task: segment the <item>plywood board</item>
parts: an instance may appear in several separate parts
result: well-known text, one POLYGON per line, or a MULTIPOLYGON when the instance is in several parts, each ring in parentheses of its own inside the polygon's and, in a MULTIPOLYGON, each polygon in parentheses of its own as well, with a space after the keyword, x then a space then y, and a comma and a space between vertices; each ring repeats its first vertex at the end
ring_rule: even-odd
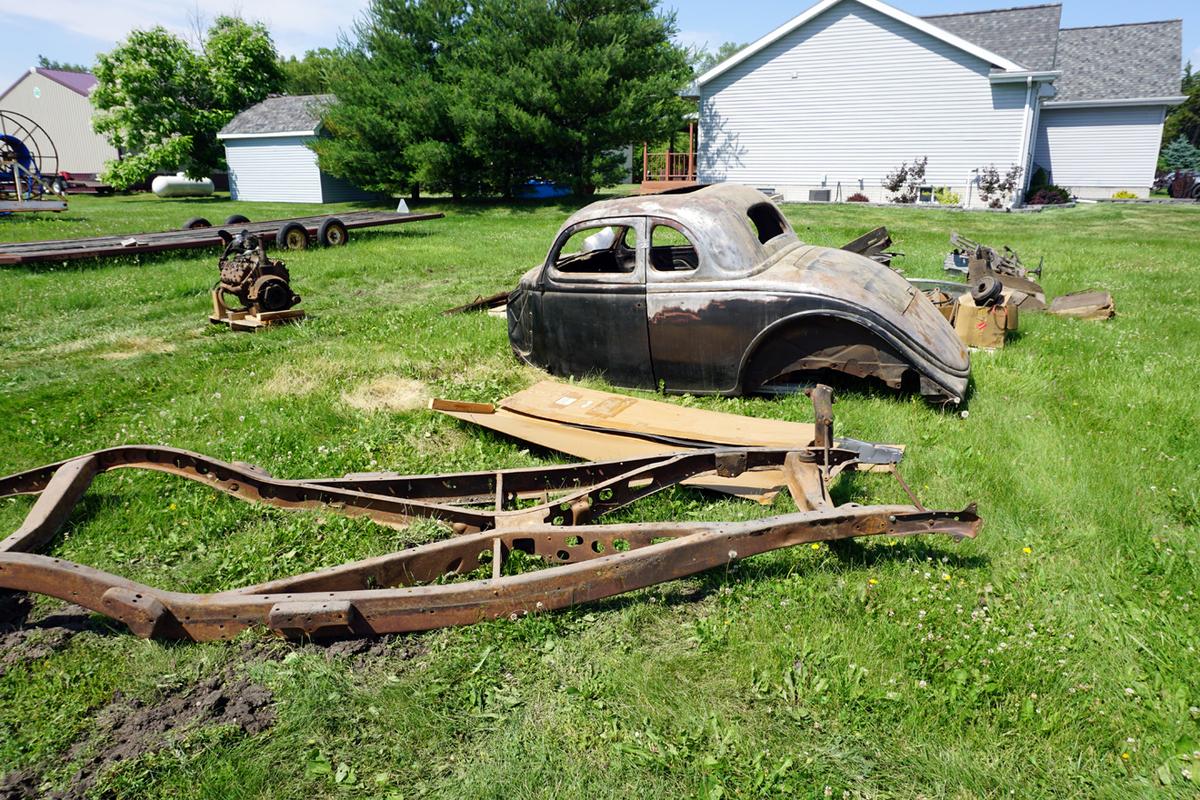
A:
POLYGON ((815 429, 812 424, 765 419, 685 407, 675 404, 614 394, 551 381, 543 381, 500 402, 502 409, 546 420, 603 429, 612 432, 651 435, 704 444, 752 447, 806 447, 814 441, 815 429))
MULTIPOLYGON (((454 402, 434 401, 431 406, 442 413, 526 442, 591 461, 604 461, 667 454, 689 449, 682 446, 613 433, 584 429, 519 414, 500 408, 491 413, 456 410, 454 402)), ((685 481, 684 485, 717 491, 769 504, 787 482, 781 470, 745 473, 737 478, 724 478, 714 475, 701 476, 685 481)))

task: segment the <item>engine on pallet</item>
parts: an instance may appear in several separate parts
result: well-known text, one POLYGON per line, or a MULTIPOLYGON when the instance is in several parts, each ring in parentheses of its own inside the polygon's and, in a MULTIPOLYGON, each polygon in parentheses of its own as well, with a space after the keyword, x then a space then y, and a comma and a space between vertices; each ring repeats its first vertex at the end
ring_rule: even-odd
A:
POLYGON ((298 320, 304 316, 304 312, 293 308, 302 300, 290 287, 290 275, 283 260, 268 258, 262 238, 246 231, 233 235, 222 229, 218 234, 226 244, 219 262, 220 279, 213 289, 212 296, 214 313, 209 319, 215 323, 225 323, 238 330, 253 330, 267 325, 298 320), (231 309, 225 302, 225 296, 235 297, 242 307, 231 309))

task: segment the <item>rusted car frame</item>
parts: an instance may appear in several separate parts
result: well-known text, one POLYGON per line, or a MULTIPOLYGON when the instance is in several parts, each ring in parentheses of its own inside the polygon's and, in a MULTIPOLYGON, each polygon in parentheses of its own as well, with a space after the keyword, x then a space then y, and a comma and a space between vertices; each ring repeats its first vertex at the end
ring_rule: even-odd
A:
POLYGON ((508 300, 509 340, 518 358, 558 375, 602 374, 615 385, 643 388, 663 387, 666 392, 727 395, 795 390, 798 376, 830 371, 880 380, 895 389, 915 391, 937 402, 959 402, 966 396, 970 359, 949 325, 926 298, 897 273, 863 255, 803 243, 768 197, 748 187, 719 184, 689 194, 618 199, 591 204, 566 220, 542 265, 526 273, 508 300))
POLYGON ((0 588, 54 596, 120 620, 139 636, 199 640, 229 639, 245 628, 261 625, 285 636, 347 636, 416 631, 559 608, 606 597, 692 574, 766 551, 811 542, 870 536, 906 536, 930 533, 973 538, 982 524, 972 505, 960 511, 931 511, 913 499, 913 505, 832 507, 827 484, 839 472, 869 463, 894 466, 900 455, 892 448, 836 441, 826 434, 814 446, 785 450, 730 448, 646 459, 534 469, 427 476, 366 475, 296 481, 274 479, 257 469, 168 448, 130 447, 101 451, 1 479, 0 496, 39 495, 23 526, 0 543, 0 588), (160 471, 194 480, 243 500, 290 509, 322 508, 395 526, 419 517, 449 522, 454 535, 427 545, 213 595, 172 592, 41 553, 64 523, 97 474, 122 467, 160 471), (747 469, 784 468, 801 513, 735 523, 589 524, 597 516, 705 471, 734 477, 747 469), (504 575, 509 555, 517 550, 538 557, 551 566, 531 572, 504 575), (451 582, 491 562, 491 577, 451 582), (552 493, 558 496, 523 510, 513 508, 521 498, 543 498, 552 493), (491 510, 454 505, 491 502, 491 510))

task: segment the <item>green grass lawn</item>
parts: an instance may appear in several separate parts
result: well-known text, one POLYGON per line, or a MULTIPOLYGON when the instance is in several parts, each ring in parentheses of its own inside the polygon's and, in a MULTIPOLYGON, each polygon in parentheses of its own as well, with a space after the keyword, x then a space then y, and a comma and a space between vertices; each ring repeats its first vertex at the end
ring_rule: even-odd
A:
MULTIPOLYGON (((0 676, 0 772, 26 776, 45 793, 65 787, 105 741, 104 708, 158 700, 223 671, 264 684, 275 697, 276 723, 253 737, 233 728, 181 731, 163 749, 105 768, 91 797, 174 798, 656 797, 1059 798, 1196 797, 1200 771, 1200 544, 1200 207, 1089 206, 1025 216, 843 206, 788 206, 786 212, 805 241, 836 246, 880 223, 890 226, 909 276, 938 277, 951 230, 1045 260, 1049 295, 1100 287, 1114 292, 1120 316, 1104 324, 1025 314, 1019 335, 1003 351, 973 355, 974 392, 966 419, 894 393, 841 386, 836 411, 838 434, 909 445, 904 474, 930 506, 957 507, 978 500, 986 528, 974 543, 934 539, 774 552, 723 570, 568 611, 402 638, 366 655, 281 643, 255 632, 227 645, 144 642, 117 625, 95 624, 43 659, 21 659, 0 676)), ((388 469, 410 473, 534 465, 558 459, 422 409, 423 396, 492 401, 539 379, 510 356, 503 322, 484 315, 441 317, 440 310, 511 286, 545 251, 572 204, 424 204, 418 210, 445 210, 445 220, 353 233, 348 247, 286 254, 308 321, 261 335, 236 334, 206 322, 215 252, 0 269, 0 474, 123 443, 164 444, 260 465, 281 478, 388 469), (369 389, 396 385, 406 392, 394 406, 356 402, 369 389)), ((252 507, 165 476, 113 473, 98 479, 53 553, 168 588, 211 592, 391 550, 438 535, 433 524, 398 532, 365 522, 252 507)), ((172 228, 198 214, 216 221, 235 210, 257 220, 330 209, 136 197, 72 198, 69 213, 0 220, 0 240, 28 240, 172 228)), ((789 511, 785 496, 771 510, 678 488, 623 511, 622 519, 735 519, 789 511)), ((810 421, 807 399, 675 399, 671 401, 760 416, 810 421)), ((901 500, 885 476, 866 476, 849 489, 858 503, 901 500)), ((0 499, 0 537, 17 527, 32 501, 0 499)), ((56 613, 60 604, 41 600, 34 615, 56 613)))

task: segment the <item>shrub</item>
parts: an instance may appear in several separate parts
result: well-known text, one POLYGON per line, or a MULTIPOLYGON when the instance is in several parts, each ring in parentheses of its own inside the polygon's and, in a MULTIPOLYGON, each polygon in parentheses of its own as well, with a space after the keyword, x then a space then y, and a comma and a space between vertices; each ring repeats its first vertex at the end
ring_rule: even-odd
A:
POLYGON ((870 202, 868 197, 864 194, 860 193, 854 193, 847 198, 847 202, 864 203, 870 202))
POLYGON ((924 180, 929 157, 916 158, 911 166, 905 162, 895 171, 887 175, 882 184, 884 188, 894 195, 893 202, 905 204, 915 203, 924 180))
POLYGON ((959 194, 950 190, 949 187, 940 187, 936 190, 935 199, 939 205, 952 206, 956 206, 961 204, 961 198, 959 194))
POLYGON ((1023 172, 1023 167, 1014 164, 1002 178, 994 164, 978 169, 978 183, 981 200, 991 208, 996 209, 1002 208, 1006 200, 1013 195, 1023 172))
POLYGON ((1051 205, 1064 204, 1071 201, 1071 196, 1069 191, 1061 187, 1051 184, 1049 184, 1027 195, 1026 203, 1032 205, 1051 205))
POLYGON ((1137 199, 1138 195, 1133 192, 1126 190, 1120 190, 1112 195, 1112 199, 1137 199))

